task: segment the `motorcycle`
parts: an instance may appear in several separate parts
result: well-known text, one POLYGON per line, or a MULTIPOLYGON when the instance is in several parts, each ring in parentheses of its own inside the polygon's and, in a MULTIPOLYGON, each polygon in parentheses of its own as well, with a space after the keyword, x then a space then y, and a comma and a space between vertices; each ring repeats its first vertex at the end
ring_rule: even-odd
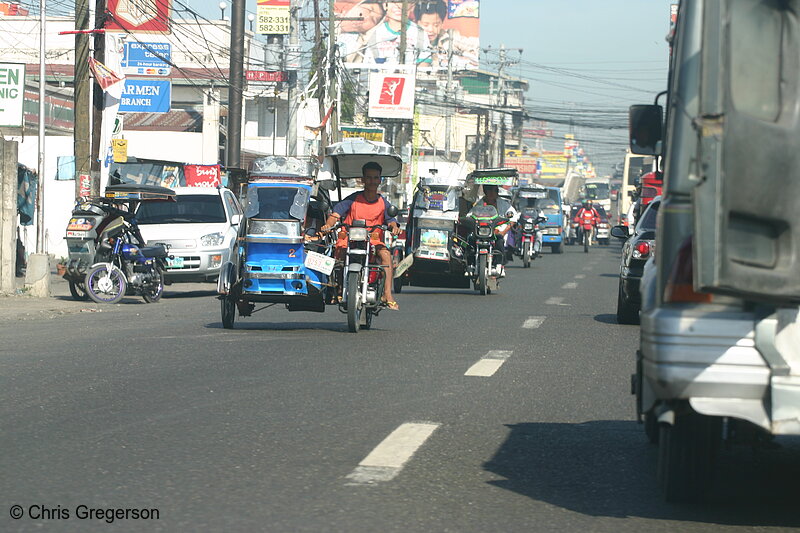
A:
POLYGON ((578 223, 579 242, 582 242, 584 247, 584 253, 588 253, 589 247, 590 246, 595 224, 594 215, 590 212, 583 212, 580 216, 578 223))
POLYGON ((77 300, 92 300, 99 303, 117 303, 126 293, 140 294, 149 302, 157 302, 163 291, 163 272, 165 265, 166 251, 162 246, 145 247, 134 214, 136 206, 142 201, 171 201, 174 197, 174 191, 161 187, 130 185, 107 186, 105 197, 88 198, 77 204, 67 225, 66 237, 69 259, 64 277, 68 282, 71 295, 77 300), (156 272, 157 268, 161 268, 160 284, 156 272))
MULTIPOLYGON (((333 229, 344 227, 348 234, 348 243, 342 272, 343 282, 343 299, 339 307, 341 312, 346 313, 349 331, 355 333, 361 328, 370 330, 373 317, 377 316, 383 308, 381 301, 387 279, 385 267, 379 264, 370 237, 372 231, 389 229, 386 225, 366 226, 365 220, 356 220, 350 225, 339 223, 333 229)), ((397 207, 392 206, 386 211, 390 218, 397 215, 397 207)))
POLYGON ((497 227, 509 220, 509 219, 500 217, 495 207, 490 205, 475 206, 459 223, 472 228, 470 234, 466 240, 458 236, 454 237, 464 251, 463 256, 467 258, 467 268, 465 274, 471 277, 475 289, 482 295, 488 294, 497 289, 503 262, 503 246, 497 244, 498 239, 495 233, 497 227))
POLYGON ((539 224, 546 222, 547 218, 539 215, 538 211, 534 209, 525 209, 522 213, 518 221, 519 227, 518 252, 522 259, 524 268, 529 268, 532 261, 537 257, 541 255, 541 241, 539 238, 540 229, 539 224))
POLYGON ((160 300, 164 289, 164 275, 168 253, 164 245, 160 245, 148 247, 144 246, 134 218, 127 219, 119 215, 107 225, 101 236, 96 259, 100 259, 87 271, 84 283, 88 296, 97 303, 117 303, 127 294, 141 295, 146 303, 154 303, 160 300))

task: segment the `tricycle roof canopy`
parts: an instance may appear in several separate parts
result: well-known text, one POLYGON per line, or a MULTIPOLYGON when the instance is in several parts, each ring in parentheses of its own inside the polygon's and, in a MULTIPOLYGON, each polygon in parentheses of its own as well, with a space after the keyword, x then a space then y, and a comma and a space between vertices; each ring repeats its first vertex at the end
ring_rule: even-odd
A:
POLYGON ((105 197, 110 199, 125 200, 172 200, 176 194, 175 190, 165 187, 148 185, 128 184, 120 184, 116 185, 110 185, 105 188, 105 197))
POLYGON ((272 155, 258 158, 253 161, 250 173, 251 177, 278 177, 291 178, 293 177, 307 179, 313 177, 315 169, 313 162, 309 157, 303 158, 272 155))
POLYGON ((382 177, 395 177, 399 175, 402 169, 402 160, 391 145, 381 142, 370 141, 360 138, 350 138, 340 142, 332 144, 326 148, 326 157, 332 160, 334 173, 340 179, 357 178, 362 177, 362 166, 368 162, 377 162, 382 168, 382 177))

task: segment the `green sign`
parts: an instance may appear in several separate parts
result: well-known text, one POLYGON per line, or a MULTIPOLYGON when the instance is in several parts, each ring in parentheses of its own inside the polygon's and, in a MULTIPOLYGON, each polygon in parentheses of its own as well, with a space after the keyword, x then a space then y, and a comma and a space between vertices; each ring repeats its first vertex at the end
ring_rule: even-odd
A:
POLYGON ((508 176, 482 176, 474 178, 474 183, 480 185, 513 186, 515 178, 508 176))

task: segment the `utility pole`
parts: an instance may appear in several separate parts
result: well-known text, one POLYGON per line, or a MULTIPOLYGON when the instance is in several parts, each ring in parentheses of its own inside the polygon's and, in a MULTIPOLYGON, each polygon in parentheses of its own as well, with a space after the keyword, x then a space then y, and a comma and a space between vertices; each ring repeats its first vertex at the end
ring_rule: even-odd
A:
POLYGON ((46 235, 44 225, 44 196, 45 174, 44 170, 45 164, 45 128, 46 122, 45 109, 46 87, 45 71, 46 55, 46 0, 40 0, 40 34, 39 67, 39 95, 38 118, 38 173, 39 181, 37 191, 37 203, 36 207, 37 219, 37 237, 36 250, 37 254, 43 254, 46 248, 45 243, 46 235))
MULTIPOLYGON (((100 154, 100 144, 102 129, 102 122, 104 106, 104 91, 96 84, 92 89, 92 103, 93 101, 91 136, 90 170, 91 178, 91 196, 99 195, 100 189, 101 161, 105 154, 100 154)), ((94 37, 94 59, 101 63, 105 63, 105 32, 95 32, 94 37)), ((106 0, 95 0, 95 29, 104 29, 106 20, 106 0)))
POLYGON ((507 104, 507 99, 505 79, 506 51, 504 44, 501 44, 500 53, 500 63, 498 71, 499 75, 499 95, 502 100, 503 109, 501 112, 501 130, 500 134, 499 167, 505 167, 505 147, 506 125, 506 116, 505 111, 507 104))
MULTIPOLYGON (((453 78, 452 57, 453 59, 453 30, 449 28, 448 33, 448 64, 446 90, 445 95, 445 99, 450 98, 452 86, 453 78)), ((446 157, 449 163, 451 157, 451 140, 452 118, 452 112, 447 111, 445 117, 445 149, 446 157)))
MULTIPOLYGON (((88 63, 89 51, 89 33, 76 33, 75 38, 74 86, 73 104, 74 108, 74 150, 76 175, 75 176, 75 197, 78 198, 80 190, 80 175, 89 174, 91 169, 90 160, 90 84, 88 63)), ((75 0, 75 30, 84 31, 89 30, 89 22, 90 16, 88 0, 75 0)))
POLYGON ((330 120, 331 142, 333 143, 338 141, 338 108, 340 104, 336 98, 338 91, 337 87, 336 46, 336 30, 335 26, 336 20, 334 8, 334 0, 329 0, 329 6, 328 10, 329 18, 329 56, 329 96, 333 105, 337 107, 337 112, 331 114, 330 120))
MULTIPOLYGON (((315 44, 314 44, 312 65, 318 72, 322 72, 323 57, 322 50, 323 43, 322 38, 321 21, 320 4, 320 0, 314 0, 313 4, 314 10, 315 44)), ((317 92, 318 106, 320 121, 325 115, 326 111, 324 97, 326 93, 326 89, 323 85, 323 78, 320 74, 318 77, 318 88, 317 92)), ((320 138, 319 157, 323 157, 325 152, 326 142, 326 137, 323 131, 319 131, 320 138)))
POLYGON ((401 28, 399 51, 399 64, 406 64, 407 35, 408 19, 408 0, 403 0, 402 3, 401 28))
MULTIPOLYGON (((289 62, 287 55, 287 48, 284 51, 284 68, 288 75, 287 96, 287 110, 288 114, 287 143, 286 156, 292 156, 297 154, 297 106, 295 102, 296 97, 297 75, 297 70, 288 68, 289 62)), ((288 50, 295 54, 299 43, 299 7, 296 0, 291 0, 290 5, 290 28, 289 45, 288 50)))
POLYGON ((230 55, 228 98, 229 103, 227 133, 227 148, 226 167, 231 168, 240 168, 241 162, 242 107, 244 74, 243 70, 244 56, 245 12, 245 0, 232 0, 230 55))

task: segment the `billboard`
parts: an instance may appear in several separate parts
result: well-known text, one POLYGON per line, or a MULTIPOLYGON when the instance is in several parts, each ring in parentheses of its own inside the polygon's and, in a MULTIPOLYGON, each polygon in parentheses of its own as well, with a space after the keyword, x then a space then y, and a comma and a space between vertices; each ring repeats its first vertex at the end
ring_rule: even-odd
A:
POLYGON ((25 65, 16 63, 0 63, 0 126, 12 126, 14 127, 23 126, 24 122, 23 115, 24 91, 25 87, 25 65))
POLYGON ((167 80, 140 80, 126 79, 119 107, 119 112, 130 112, 163 113, 169 112, 171 107, 171 82, 167 80))
POLYGON ((414 116, 415 74, 395 74, 371 72, 369 80, 369 108, 368 113, 369 117, 412 120, 414 116))
POLYGON ((104 27, 108 30, 113 30, 129 32, 150 33, 170 33, 171 0, 108 0, 107 5, 109 16, 104 27))
POLYGON ((408 25, 406 29, 406 51, 403 59, 399 50, 402 30, 402 1, 350 0, 335 0, 334 7, 337 17, 350 20, 341 20, 337 26, 337 41, 348 66, 358 68, 365 64, 391 65, 400 63, 415 64, 421 67, 447 68, 449 51, 452 47, 452 65, 455 70, 472 69, 478 68, 480 48, 479 41, 479 12, 480 0, 428 0, 408 3, 408 25))

